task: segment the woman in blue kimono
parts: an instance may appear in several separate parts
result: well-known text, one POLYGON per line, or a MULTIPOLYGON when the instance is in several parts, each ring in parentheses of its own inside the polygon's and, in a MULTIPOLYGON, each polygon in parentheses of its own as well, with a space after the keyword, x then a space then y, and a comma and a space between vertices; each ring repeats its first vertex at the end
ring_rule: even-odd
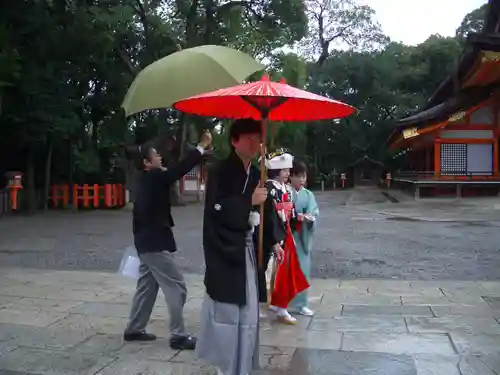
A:
MULTIPOLYGON (((314 194, 305 187, 307 180, 307 168, 305 164, 297 160, 294 160, 290 175, 290 180, 292 187, 292 197, 297 215, 297 221, 292 231, 294 238, 301 269, 310 284, 311 260, 312 239, 316 228, 319 211, 314 194)), ((308 292, 305 290, 296 296, 290 305, 290 310, 305 316, 313 316, 314 312, 308 307, 308 292)))

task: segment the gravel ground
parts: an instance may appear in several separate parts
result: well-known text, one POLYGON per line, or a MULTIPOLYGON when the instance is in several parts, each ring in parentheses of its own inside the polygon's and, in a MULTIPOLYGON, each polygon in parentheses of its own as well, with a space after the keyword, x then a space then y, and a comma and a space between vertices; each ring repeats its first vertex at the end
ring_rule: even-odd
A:
MULTIPOLYGON (((321 193, 317 195, 321 216, 313 250, 313 277, 429 279, 500 279, 500 211, 489 204, 464 204, 440 202, 434 204, 410 202, 392 203, 376 189, 358 189, 358 190, 321 193)), ((103 211, 92 211, 77 213, 55 211, 31 216, 17 216, 0 218, 0 267, 25 267, 45 269, 116 271, 123 250, 132 243, 130 209, 103 211)), ((174 209, 175 232, 179 248, 179 262, 185 272, 203 273, 203 259, 201 247, 202 206, 194 204, 174 209)))

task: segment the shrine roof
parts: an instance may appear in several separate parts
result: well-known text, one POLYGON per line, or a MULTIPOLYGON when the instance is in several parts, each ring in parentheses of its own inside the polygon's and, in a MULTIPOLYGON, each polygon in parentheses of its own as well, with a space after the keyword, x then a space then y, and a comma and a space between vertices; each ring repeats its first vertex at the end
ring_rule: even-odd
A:
POLYGON ((409 127, 410 126, 419 128, 434 123, 445 121, 451 116, 460 111, 462 111, 477 105, 485 101, 494 93, 496 89, 500 87, 500 83, 496 83, 486 87, 475 87, 462 91, 443 102, 416 114, 399 120, 396 124, 396 128, 400 129, 409 127))
POLYGON ((386 166, 381 162, 376 160, 369 157, 369 156, 366 155, 364 156, 352 163, 347 166, 350 167, 354 167, 364 163, 375 165, 383 167, 386 166))
POLYGON ((468 76, 475 67, 478 60, 484 51, 500 52, 500 33, 489 34, 483 33, 474 33, 468 35, 465 48, 466 50, 459 62, 457 70, 445 79, 423 107, 422 109, 426 110, 439 104, 453 96, 460 88, 463 79, 468 76))
POLYGON ((422 108, 414 114, 395 122, 395 128, 385 143, 390 144, 396 140, 405 129, 414 128, 420 128, 445 121, 456 113, 471 108, 488 99, 500 86, 500 75, 492 72, 498 72, 498 65, 494 65, 496 70, 491 70, 491 67, 484 66, 489 61, 499 62, 500 58, 498 54, 490 58, 486 53, 500 53, 500 0, 489 0, 484 26, 481 33, 472 33, 467 36, 464 52, 458 63, 458 68, 444 80, 422 108))
POLYGON ((466 47, 465 52, 459 62, 457 70, 444 80, 428 101, 423 109, 427 109, 445 100, 455 92, 455 80, 459 79, 468 73, 473 66, 481 50, 498 50, 500 35, 500 0, 489 0, 486 13, 485 22, 481 33, 472 33, 467 36, 466 47))

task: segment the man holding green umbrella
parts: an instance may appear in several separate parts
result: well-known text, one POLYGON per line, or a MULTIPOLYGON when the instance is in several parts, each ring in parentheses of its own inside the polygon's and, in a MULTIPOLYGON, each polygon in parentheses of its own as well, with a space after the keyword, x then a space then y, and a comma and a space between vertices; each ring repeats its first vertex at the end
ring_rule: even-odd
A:
POLYGON ((145 331, 160 287, 164 295, 170 315, 170 328, 171 334, 170 345, 173 349, 182 350, 186 349, 193 350, 196 344, 196 339, 186 333, 183 316, 183 309, 187 296, 187 288, 183 277, 179 270, 175 260, 176 244, 172 230, 174 223, 171 213, 169 186, 181 178, 200 162, 204 149, 210 146, 212 138, 210 133, 206 132, 202 136, 197 148, 190 152, 185 159, 168 169, 162 166, 162 158, 151 144, 140 146, 136 158, 136 165, 141 171, 138 177, 136 193, 133 211, 133 226, 134 242, 140 261, 139 276, 131 310, 129 323, 124 334, 124 341, 155 341, 156 336, 145 331))
MULTIPOLYGON (((175 265, 173 257, 176 247, 171 229, 173 222, 170 212, 169 191, 168 185, 179 179, 196 165, 201 158, 204 148, 211 143, 210 133, 205 133, 197 150, 193 150, 183 161, 167 170, 161 167, 161 157, 151 145, 143 145, 137 157, 137 166, 141 171, 134 208, 134 241, 141 261, 140 274, 134 299, 129 324, 124 335, 125 341, 148 341, 155 340, 156 336, 145 331, 159 288, 164 292, 170 315, 171 347, 175 349, 195 349, 196 339, 185 333, 182 312, 187 292, 183 277, 175 265)), ((262 65, 246 54, 224 46, 206 45, 183 50, 167 56, 149 65, 139 73, 131 85, 122 104, 126 116, 153 109, 167 108, 177 101, 201 93, 240 83, 250 75, 263 69, 262 65)))

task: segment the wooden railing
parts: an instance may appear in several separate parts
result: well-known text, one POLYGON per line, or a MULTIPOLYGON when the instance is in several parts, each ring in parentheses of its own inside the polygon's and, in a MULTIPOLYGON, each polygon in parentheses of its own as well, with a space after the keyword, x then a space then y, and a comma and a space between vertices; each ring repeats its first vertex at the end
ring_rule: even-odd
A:
POLYGON ((83 185, 74 185, 72 189, 67 185, 55 185, 51 186, 49 199, 53 208, 68 208, 70 205, 70 190, 71 192, 71 201, 74 208, 118 208, 123 207, 126 203, 126 196, 124 184, 108 184, 101 186, 96 184, 92 185, 85 184, 83 185))
POLYGON ((414 181, 421 180, 437 180, 460 181, 477 181, 500 180, 500 176, 495 176, 490 171, 490 173, 482 171, 467 171, 469 172, 455 171, 457 172, 452 171, 440 172, 439 176, 436 176, 434 171, 404 171, 393 174, 393 179, 398 180, 402 180, 406 179, 414 181))

